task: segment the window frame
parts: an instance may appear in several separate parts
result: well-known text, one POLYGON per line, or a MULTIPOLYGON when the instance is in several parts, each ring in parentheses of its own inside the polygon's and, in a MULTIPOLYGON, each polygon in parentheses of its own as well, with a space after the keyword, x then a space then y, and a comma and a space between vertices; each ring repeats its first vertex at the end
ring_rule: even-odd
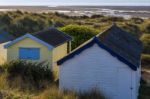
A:
MULTIPOLYGON (((19 54, 19 59, 22 60, 39 60, 40 58, 40 48, 30 47, 19 47, 18 56, 19 54), (33 57, 31 54, 31 57, 28 53, 28 56, 24 57, 21 55, 22 51, 21 53, 21 49, 27 49, 28 50, 33 49, 31 50, 36 49, 38 51, 36 53, 38 54, 36 56, 38 57, 33 57)), ((30 53, 31 53, 31 52, 30 51, 30 53)))

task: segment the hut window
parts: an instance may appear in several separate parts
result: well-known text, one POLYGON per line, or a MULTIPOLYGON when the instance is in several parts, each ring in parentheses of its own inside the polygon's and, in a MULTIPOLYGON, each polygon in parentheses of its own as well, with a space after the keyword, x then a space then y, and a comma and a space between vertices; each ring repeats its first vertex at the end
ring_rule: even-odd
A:
POLYGON ((23 59, 32 60, 38 60, 40 57, 40 49, 38 48, 19 48, 19 59, 23 59))

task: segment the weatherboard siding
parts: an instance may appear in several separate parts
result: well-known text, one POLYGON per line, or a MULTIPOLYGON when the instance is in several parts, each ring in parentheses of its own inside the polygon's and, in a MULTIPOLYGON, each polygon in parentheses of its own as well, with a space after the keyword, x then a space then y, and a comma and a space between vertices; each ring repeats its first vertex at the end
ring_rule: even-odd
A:
POLYGON ((2 64, 6 61, 7 57, 7 51, 8 50, 4 49, 4 45, 8 43, 8 42, 4 43, 1 43, 0 46, 0 64, 2 64))
POLYGON ((59 70, 57 63, 57 61, 67 55, 67 42, 59 46, 57 46, 57 47, 53 49, 52 54, 52 58, 53 56, 52 60, 53 62, 52 61, 53 65, 53 69, 56 73, 56 74, 58 78, 58 68, 59 70))
MULTIPOLYGON (((93 46, 85 50, 78 55, 75 55, 74 58, 71 59, 65 62, 61 65, 60 64, 59 75, 59 84, 60 89, 71 89, 79 91, 86 91, 95 88, 99 89, 100 91, 110 98, 111 96, 111 99, 117 99, 117 94, 120 93, 117 83, 118 79, 123 79, 123 75, 118 78, 117 77, 118 70, 121 68, 125 68, 128 71, 132 73, 132 80, 133 80, 132 84, 133 86, 135 91, 133 91, 134 93, 137 92, 137 88, 135 88, 137 86, 137 82, 134 81, 134 79, 137 79, 135 75, 138 72, 134 71, 125 64, 114 57, 109 53, 103 49, 97 46, 99 45, 95 44, 93 46), (103 78, 103 81, 96 78, 100 78, 99 77, 103 78)), ((137 95, 136 97, 137 94, 133 94, 132 97, 132 99, 136 99, 137 95)))
POLYGON ((30 38, 26 38, 18 42, 7 48, 7 60, 9 61, 14 60, 18 60, 19 58, 19 48, 39 48, 40 50, 40 58, 37 60, 31 60, 35 62, 45 61, 49 62, 49 65, 51 69, 52 63, 52 51, 50 50, 45 46, 35 41, 30 38))

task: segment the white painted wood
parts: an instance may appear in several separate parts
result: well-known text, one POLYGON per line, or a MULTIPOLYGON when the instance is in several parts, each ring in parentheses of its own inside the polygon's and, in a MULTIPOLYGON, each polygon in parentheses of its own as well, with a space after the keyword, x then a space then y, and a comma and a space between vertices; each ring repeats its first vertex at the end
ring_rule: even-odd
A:
POLYGON ((138 86, 136 85, 140 83, 138 82, 139 76, 137 76, 139 72, 134 71, 125 64, 117 59, 118 58, 114 57, 109 53, 103 49, 97 46, 99 45, 96 44, 91 47, 85 50, 78 55, 74 56, 75 57, 67 61, 60 66, 59 82, 60 86, 59 84, 60 89, 70 89, 78 91, 87 91, 95 88, 99 90, 110 99, 120 99, 118 93, 119 95, 120 92, 122 97, 126 97, 126 99, 137 99, 135 98, 138 94, 134 92, 136 91, 137 93, 138 86), (125 88, 128 87, 132 85, 134 87, 134 91, 132 93, 130 89, 125 88), (123 82, 120 81, 124 79, 124 75, 126 80, 123 82), (124 88, 120 85, 125 84, 124 88), (130 73, 126 75, 125 76, 126 73, 130 73), (133 95, 130 95, 129 97, 129 93, 133 95), (133 75, 134 73, 134 77, 133 75))
POLYGON ((128 70, 125 68, 119 68, 118 71, 118 87, 117 85, 118 89, 118 94, 117 99, 132 99, 132 92, 133 88, 132 83, 132 72, 128 70))

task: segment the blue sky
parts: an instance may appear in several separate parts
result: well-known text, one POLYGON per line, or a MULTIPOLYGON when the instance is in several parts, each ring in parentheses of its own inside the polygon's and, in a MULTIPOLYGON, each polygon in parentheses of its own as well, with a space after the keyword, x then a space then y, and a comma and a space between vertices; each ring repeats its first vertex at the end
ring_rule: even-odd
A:
POLYGON ((58 5, 150 5, 150 0, 0 0, 0 5, 55 5, 53 6, 58 5))

